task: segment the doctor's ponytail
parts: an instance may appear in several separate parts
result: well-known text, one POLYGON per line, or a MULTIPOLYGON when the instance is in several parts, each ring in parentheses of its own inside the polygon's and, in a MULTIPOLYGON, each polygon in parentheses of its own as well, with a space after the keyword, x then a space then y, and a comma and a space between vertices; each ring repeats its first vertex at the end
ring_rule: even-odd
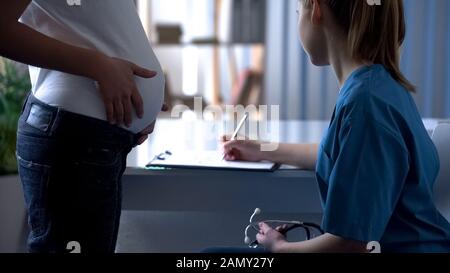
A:
MULTIPOLYGON (((388 69, 394 79, 411 92, 415 92, 415 88, 400 71, 400 48, 403 43, 405 37, 406 31, 403 0, 381 0, 377 1, 371 0, 324 0, 334 15, 337 21, 347 34, 348 39, 349 49, 355 59, 383 65, 388 69)), ((310 0, 305 1, 310 3, 310 0)))

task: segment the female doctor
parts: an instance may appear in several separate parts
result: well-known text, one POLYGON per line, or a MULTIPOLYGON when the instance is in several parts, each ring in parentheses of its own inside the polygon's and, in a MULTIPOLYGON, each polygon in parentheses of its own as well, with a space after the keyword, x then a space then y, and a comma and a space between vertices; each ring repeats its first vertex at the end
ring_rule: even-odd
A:
POLYGON ((383 1, 381 6, 372 6, 361 0, 299 0, 299 26, 301 41, 313 64, 319 66, 332 65, 341 88, 329 129, 320 144, 280 144, 279 149, 273 152, 261 152, 260 142, 241 140, 224 142, 224 151, 227 160, 268 161, 299 166, 305 169, 315 169, 324 209, 322 227, 326 234, 306 242, 288 242, 280 232, 282 228, 274 229, 261 222, 257 241, 269 251, 282 253, 297 252, 367 252, 367 242, 379 241, 383 252, 450 252, 450 225, 437 210, 433 202, 433 186, 439 170, 439 160, 436 149, 423 124, 411 94, 415 91, 413 86, 401 73, 399 67, 399 50, 405 35, 405 26, 402 0, 383 1))

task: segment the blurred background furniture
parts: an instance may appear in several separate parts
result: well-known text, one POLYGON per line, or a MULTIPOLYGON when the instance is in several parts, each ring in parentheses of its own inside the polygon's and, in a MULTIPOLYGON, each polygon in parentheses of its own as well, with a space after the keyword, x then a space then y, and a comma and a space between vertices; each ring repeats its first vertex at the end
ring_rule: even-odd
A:
POLYGON ((137 2, 137 8, 155 51, 164 69, 170 90, 166 90, 167 104, 174 106, 181 104, 188 106, 192 110, 192 100, 188 97, 201 97, 205 107, 209 105, 219 106, 240 104, 245 106, 259 104, 263 97, 263 82, 265 49, 266 19, 266 0, 199 0, 195 1, 181 0, 146 0, 137 2), (249 80, 244 84, 241 76, 249 71, 249 80))

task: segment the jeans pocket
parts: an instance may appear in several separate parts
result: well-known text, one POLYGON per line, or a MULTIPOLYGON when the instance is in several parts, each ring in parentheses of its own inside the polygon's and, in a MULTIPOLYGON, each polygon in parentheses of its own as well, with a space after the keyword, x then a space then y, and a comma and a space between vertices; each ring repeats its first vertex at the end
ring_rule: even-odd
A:
POLYGON ((51 166, 45 165, 26 160, 19 155, 17 155, 19 173, 21 180, 26 204, 28 212, 28 222, 31 229, 30 240, 36 240, 40 237, 44 236, 48 231, 50 226, 48 207, 48 188, 51 172, 51 166))

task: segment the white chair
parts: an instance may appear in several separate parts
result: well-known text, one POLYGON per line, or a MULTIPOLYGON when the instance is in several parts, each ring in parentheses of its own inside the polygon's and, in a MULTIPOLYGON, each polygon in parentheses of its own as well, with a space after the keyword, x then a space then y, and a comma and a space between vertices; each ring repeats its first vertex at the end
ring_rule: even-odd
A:
POLYGON ((450 221, 450 123, 442 123, 437 126, 433 134, 432 138, 437 148, 439 154, 440 160, 440 172, 435 185, 434 190, 434 197, 436 205, 439 210, 446 219, 450 221))

